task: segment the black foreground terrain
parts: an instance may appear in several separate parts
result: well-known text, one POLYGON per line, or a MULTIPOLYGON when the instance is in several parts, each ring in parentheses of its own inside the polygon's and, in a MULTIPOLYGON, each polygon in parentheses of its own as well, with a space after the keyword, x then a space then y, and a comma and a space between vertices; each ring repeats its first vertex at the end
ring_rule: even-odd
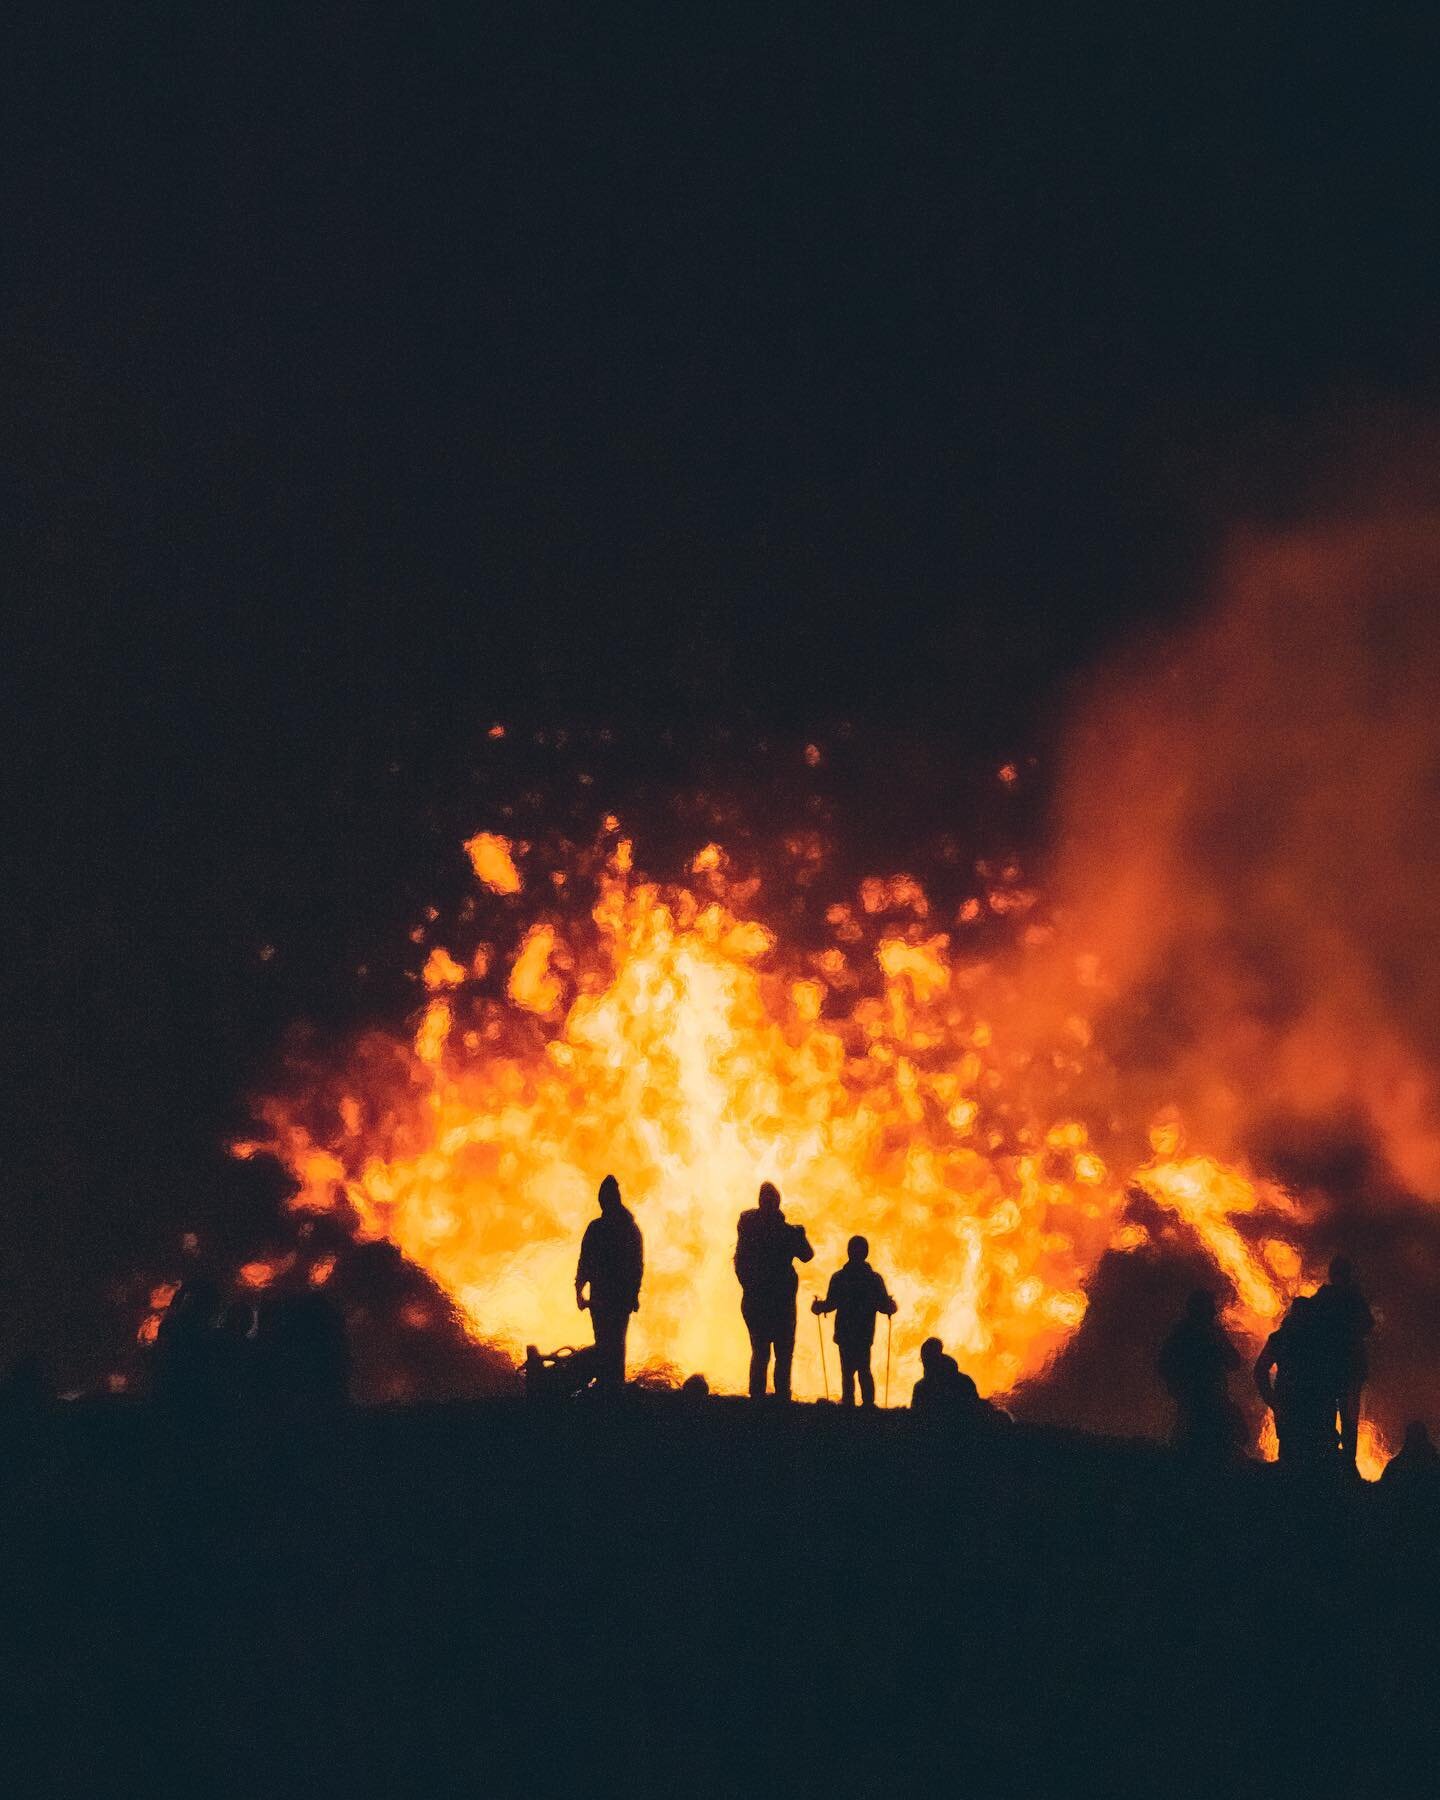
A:
POLYGON ((1377 1488, 1310 1493, 1268 1468, 1204 1480, 1155 1447, 1015 1429, 993 1443, 964 1444, 901 1413, 869 1416, 640 1395, 619 1409, 546 1412, 517 1405, 346 1414, 265 1426, 173 1421, 140 1407, 76 1408, 10 1430, 0 1471, 0 1683, 7 1795, 634 1795, 943 1794, 980 1797, 1402 1795, 1440 1791, 1440 1559, 1434 1518, 1406 1516, 1377 1488))

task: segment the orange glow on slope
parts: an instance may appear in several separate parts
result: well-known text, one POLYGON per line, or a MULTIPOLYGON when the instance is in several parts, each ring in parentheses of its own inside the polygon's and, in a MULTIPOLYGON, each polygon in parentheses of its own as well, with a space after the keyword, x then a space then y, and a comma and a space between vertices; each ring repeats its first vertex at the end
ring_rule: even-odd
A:
MULTIPOLYGON (((987 1392, 1004 1392, 1040 1372, 1084 1319, 1086 1282, 1106 1249, 1143 1250, 1152 1234, 1131 1206, 1137 1192, 1206 1251, 1239 1295, 1227 1322, 1257 1348, 1300 1283, 1303 1259, 1285 1233, 1299 1203, 1235 1165, 1187 1152, 1174 1110, 1117 1126, 1116 1077, 1095 1045, 1089 1012, 1105 994, 1094 958, 1064 956, 1029 904, 1007 955, 983 962, 960 954, 921 884, 907 873, 865 879, 852 903, 830 906, 826 944, 790 947, 752 909, 758 891, 783 896, 791 871, 741 881, 720 844, 697 850, 685 885, 661 885, 636 872, 630 842, 575 857, 565 883, 531 882, 572 910, 535 911, 507 952, 468 944, 429 952, 429 999, 407 1039, 371 1032, 331 1066, 295 1067, 287 1092, 261 1103, 264 1139, 236 1150, 277 1154, 299 1185, 295 1209, 346 1213, 362 1238, 388 1238, 454 1297, 475 1335, 510 1349, 589 1341, 571 1286, 578 1245, 601 1176, 613 1170, 645 1234, 647 1270, 631 1361, 704 1372, 720 1390, 743 1387, 747 1349, 731 1262, 736 1218, 765 1178, 780 1185, 789 1215, 808 1226, 818 1260, 802 1272, 796 1391, 818 1396, 822 1379, 804 1302, 842 1261, 847 1236, 862 1230, 898 1304, 891 1395, 903 1403, 921 1339, 938 1333, 987 1392)), ((512 844, 483 832, 465 845, 479 881, 494 894, 523 891, 512 844)), ((1018 894, 1019 869, 1007 866, 995 892, 1018 894)), ((483 898, 465 915, 492 940, 483 898)))

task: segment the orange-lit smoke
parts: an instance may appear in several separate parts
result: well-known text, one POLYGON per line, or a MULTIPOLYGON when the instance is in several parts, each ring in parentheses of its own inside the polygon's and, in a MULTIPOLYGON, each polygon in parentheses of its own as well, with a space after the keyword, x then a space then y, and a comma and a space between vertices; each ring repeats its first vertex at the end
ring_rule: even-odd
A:
POLYGON ((1219 604, 1186 636, 1154 646, 1141 667, 1102 688, 1072 734, 1056 886, 1127 1014, 1128 1037, 1111 1039, 1132 1070, 1148 1061, 1208 1147, 1218 1155, 1254 1153, 1270 1127, 1352 1118, 1373 1133, 1395 1177, 1417 1195, 1440 1201, 1440 962, 1433 951, 1440 922, 1440 521, 1413 518, 1340 524, 1239 545, 1221 576, 1219 604))
MULTIPOLYGON (((1050 889, 1068 941, 1091 950, 1111 994, 1097 1026, 1130 1111, 1173 1105, 1192 1143, 1238 1167, 1265 1167, 1288 1176, 1304 1267, 1271 1266, 1285 1284, 1311 1285, 1332 1249, 1354 1252, 1382 1314, 1373 1395, 1393 1439, 1407 1412, 1435 1417, 1440 1344, 1433 1322, 1440 1260, 1440 966, 1440 603, 1440 519, 1415 512, 1353 518, 1237 542, 1223 567, 1214 604, 1190 630, 1132 654, 1125 669, 1099 684, 1070 734, 1050 889)), ((1215 1256, 1244 1292, 1243 1270, 1215 1256)))

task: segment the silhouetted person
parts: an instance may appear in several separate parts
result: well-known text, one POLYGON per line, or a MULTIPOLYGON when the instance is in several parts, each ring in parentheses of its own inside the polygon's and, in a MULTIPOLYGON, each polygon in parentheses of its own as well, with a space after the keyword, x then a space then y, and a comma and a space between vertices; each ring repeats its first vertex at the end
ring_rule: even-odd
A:
POLYGON ((798 1283, 794 1261, 810 1262, 814 1253, 803 1228, 784 1219, 779 1191, 768 1181, 759 1190, 757 1207, 739 1215, 734 1265, 742 1290, 742 1313, 751 1341, 749 1392, 752 1399, 764 1397, 772 1352, 774 1361, 774 1393, 779 1400, 790 1400, 798 1283))
POLYGON ((1386 1495, 1407 1504, 1416 1503, 1440 1510, 1440 1450, 1436 1449, 1423 1422, 1414 1421, 1407 1426, 1401 1449, 1390 1459, 1381 1475, 1379 1485, 1386 1495))
POLYGON ((154 1347, 154 1394, 157 1402, 174 1412, 193 1416, 212 1411, 216 1397, 217 1363, 215 1325, 220 1308, 220 1291, 209 1280, 197 1279, 182 1283, 172 1297, 158 1327, 154 1347))
POLYGON ((624 1205, 616 1177, 607 1174, 598 1191, 600 1216, 589 1223, 583 1236, 575 1283, 577 1307, 590 1311, 594 1335, 596 1383, 607 1390, 622 1387, 625 1381, 626 1341, 630 1316, 638 1310, 643 1271, 643 1238, 634 1217, 624 1205))
POLYGON ((1367 1339, 1374 1327, 1373 1313, 1355 1281, 1353 1266, 1344 1256, 1333 1259, 1329 1271, 1330 1279, 1314 1296, 1315 1313, 1336 1370, 1341 1455, 1353 1469, 1356 1461, 1361 1398, 1368 1371, 1367 1339))
POLYGON ((1339 1379, 1331 1341, 1325 1330, 1323 1316, 1317 1316, 1314 1297, 1296 1297, 1278 1330, 1269 1337, 1254 1366, 1257 1389, 1275 1417, 1281 1463, 1289 1468, 1338 1466, 1337 1419, 1339 1379))
POLYGON ((1158 1358, 1158 1371, 1176 1406, 1174 1441, 1177 1447, 1208 1459, 1223 1459, 1238 1450, 1243 1422, 1228 1393, 1228 1378, 1241 1359, 1217 1318, 1215 1298, 1207 1290, 1196 1290, 1188 1297, 1184 1315, 1165 1339, 1158 1358))
POLYGON ((912 1411, 930 1420, 967 1424, 976 1420, 985 1408, 973 1379, 960 1369, 955 1359, 943 1351, 942 1340, 933 1336, 925 1339, 920 1348, 922 1375, 914 1385, 911 1402, 912 1411))
POLYGON ((811 1309, 815 1315, 835 1313, 834 1337, 840 1360, 841 1405, 853 1407, 857 1382, 863 1407, 873 1407, 876 1394, 870 1360, 877 1315, 893 1316, 897 1308, 880 1275, 868 1264, 868 1241, 858 1234, 848 1240, 846 1264, 832 1276, 824 1299, 813 1299, 811 1309))

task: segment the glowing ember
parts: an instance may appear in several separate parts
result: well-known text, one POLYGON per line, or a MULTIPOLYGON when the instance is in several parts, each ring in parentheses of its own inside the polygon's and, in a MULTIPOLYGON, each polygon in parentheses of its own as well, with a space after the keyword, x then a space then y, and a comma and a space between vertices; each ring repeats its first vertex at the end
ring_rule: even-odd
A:
POLYGON ((293 1254, 272 1260, 254 1260, 241 1265, 237 1272, 239 1281, 247 1288, 257 1291, 267 1288, 281 1275, 287 1272, 295 1260, 293 1254))
POLYGON ((502 836, 482 831, 466 842, 465 847, 477 877, 487 887, 497 894, 512 894, 519 891, 522 883, 511 854, 511 844, 502 836))

